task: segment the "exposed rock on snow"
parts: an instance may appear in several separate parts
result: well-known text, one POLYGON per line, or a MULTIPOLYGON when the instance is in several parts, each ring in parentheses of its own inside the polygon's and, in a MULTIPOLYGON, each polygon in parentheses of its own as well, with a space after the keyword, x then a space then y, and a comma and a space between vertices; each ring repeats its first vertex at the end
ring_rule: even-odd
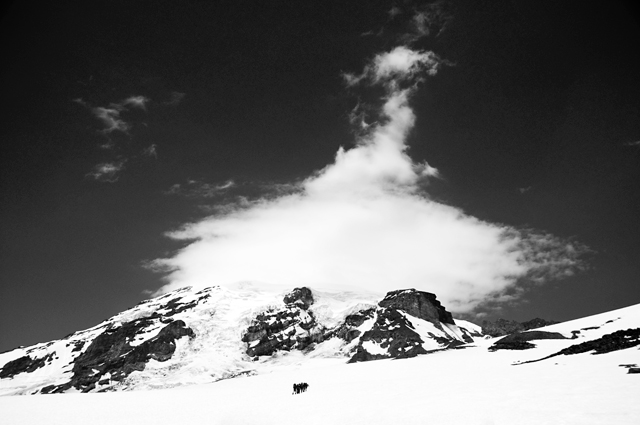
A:
POLYGON ((314 302, 312 291, 309 288, 303 287, 299 288, 296 288, 291 292, 285 296, 283 300, 285 304, 295 304, 299 306, 305 310, 309 308, 314 302))
POLYGON ((313 295, 310 289, 304 287, 295 289, 283 297, 284 306, 280 308, 272 308, 257 315, 242 337, 242 341, 248 344, 246 352, 248 356, 268 356, 279 350, 289 350, 294 349, 303 350, 313 343, 323 342, 326 329, 316 321, 314 314, 307 309, 314 303, 313 295))
POLYGON ((313 349, 315 345, 336 337, 340 338, 351 347, 348 351, 352 353, 349 363, 389 358, 405 358, 427 353, 430 350, 447 348, 473 341, 471 335, 473 331, 462 331, 456 325, 451 315, 440 303, 433 294, 413 289, 391 291, 378 303, 379 307, 362 310, 345 317, 343 322, 332 328, 320 324, 310 308, 315 302, 311 289, 302 287, 295 289, 283 297, 284 306, 276 308, 272 307, 256 315, 241 339, 247 344, 246 354, 252 357, 273 355, 276 351, 305 350, 313 349))
POLYGON ((640 344, 640 327, 634 329, 620 330, 603 336, 599 338, 582 343, 572 345, 553 354, 540 359, 521 363, 523 364, 535 362, 544 360, 561 355, 570 355, 591 352, 594 354, 602 354, 634 347, 640 344))
POLYGON ((379 308, 375 310, 373 325, 360 336, 359 341, 355 348, 355 353, 349 361, 350 363, 388 358, 408 358, 427 353, 428 351, 454 347, 473 341, 469 331, 463 333, 455 323, 450 313, 443 307, 434 294, 412 289, 389 292, 379 304, 379 308))
POLYGON ((527 332, 521 332, 512 334, 502 338, 489 348, 490 351, 494 351, 503 349, 516 350, 521 350, 535 348, 534 344, 527 342, 529 341, 551 339, 568 339, 563 335, 557 332, 535 331, 529 331, 527 332))
POLYGON ((443 307, 434 294, 413 289, 399 290, 388 292, 384 299, 379 302, 379 307, 401 310, 413 316, 430 322, 437 326, 441 323, 455 324, 452 315, 443 307))
POLYGON ((94 339, 90 345, 75 361, 73 367, 73 376, 70 381, 61 385, 50 385, 43 388, 41 393, 51 393, 62 392, 71 388, 86 392, 93 390, 101 380, 103 384, 107 384, 111 381, 121 381, 128 376, 131 372, 144 370, 147 362, 152 359, 162 362, 170 359, 176 349, 175 340, 184 336, 195 337, 193 331, 181 320, 171 322, 161 329, 157 336, 145 341, 139 345, 132 347, 129 343, 145 325, 149 325, 150 319, 140 319, 126 324, 114 329, 108 329, 94 339), (108 379, 102 380, 108 374, 108 379))
POLYGON ((327 339, 335 336, 343 340, 348 343, 359 337, 363 332, 357 328, 362 326, 366 321, 373 318, 375 313, 375 308, 368 308, 370 309, 361 310, 353 314, 351 314, 345 317, 344 322, 332 331, 325 335, 327 339))
POLYGON ((192 383, 201 383, 255 374, 260 370, 287 363, 287 357, 334 358, 354 362, 388 358, 410 357, 471 342, 480 335, 478 326, 462 320, 460 328, 433 294, 410 289, 389 292, 376 307, 374 294, 315 292, 304 286, 285 293, 247 283, 233 288, 212 287, 196 292, 189 288, 182 288, 162 296, 142 302, 92 328, 74 333, 60 340, 14 350, 0 355, 0 378, 0 394, 54 393, 71 391, 94 392, 141 388, 161 388, 192 383))
POLYGON ((372 328, 364 333, 360 339, 360 342, 356 348, 356 352, 349 361, 350 363, 388 358, 403 358, 414 357, 419 354, 426 354, 427 352, 422 345, 424 342, 413 326, 400 311, 395 309, 383 308, 376 312, 377 318, 372 328), (371 349, 378 346, 378 350, 371 349))
POLYGON ((56 352, 52 352, 41 358, 32 358, 28 355, 23 356, 15 360, 8 362, 0 371, 0 379, 14 376, 21 373, 29 373, 44 366, 47 362, 50 363, 56 352))

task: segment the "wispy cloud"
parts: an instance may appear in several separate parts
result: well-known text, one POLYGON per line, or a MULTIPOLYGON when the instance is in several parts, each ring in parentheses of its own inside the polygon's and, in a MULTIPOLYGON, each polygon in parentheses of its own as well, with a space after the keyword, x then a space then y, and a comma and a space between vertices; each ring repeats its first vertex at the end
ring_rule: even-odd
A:
POLYGON ((143 150, 142 153, 143 156, 152 157, 158 159, 157 146, 156 144, 152 144, 143 150))
MULTIPOLYGON (((100 149, 111 151, 114 156, 117 151, 117 157, 112 160, 97 164, 87 176, 102 182, 114 182, 119 179, 119 175, 126 162, 135 158, 158 158, 158 147, 155 142, 145 147, 135 146, 131 143, 134 139, 132 133, 137 119, 139 124, 140 114, 134 110, 148 112, 148 106, 153 103, 149 97, 142 95, 132 95, 119 101, 110 103, 106 106, 95 106, 80 97, 72 100, 90 111, 92 115, 100 121, 102 127, 95 131, 102 136, 100 141, 97 145, 100 149), (126 146, 122 141, 123 137, 127 139, 126 146)), ((172 92, 171 99, 178 103, 184 97, 184 93, 172 92)))
POLYGON ((230 209, 243 209, 255 204, 261 203, 268 199, 275 199, 284 196, 299 193, 303 190, 301 182, 272 182, 238 181, 231 179, 225 181, 213 183, 208 183, 196 180, 190 180, 184 183, 177 183, 173 185, 166 191, 166 195, 176 195, 195 199, 215 201, 213 205, 203 205, 202 209, 213 211, 230 211, 230 209))
POLYGON ((98 181, 111 183, 116 182, 119 178, 119 174, 124 168, 125 160, 121 160, 116 162, 108 162, 102 163, 95 165, 92 171, 85 176, 92 178, 98 181))
POLYGON ((122 108, 116 108, 96 107, 92 109, 92 113, 104 124, 104 128, 99 131, 103 134, 108 134, 114 131, 118 131, 127 134, 131 126, 121 118, 120 115, 122 108))
POLYGON ((640 146, 640 140, 636 141, 625 143, 626 146, 640 146))
MULTIPOLYGON (((166 272, 167 285, 160 292, 188 285, 199 287, 250 281, 293 286, 308 285, 314 288, 331 290, 360 289, 377 292, 412 287, 436 293, 448 307, 457 312, 468 312, 487 302, 511 302, 525 294, 526 282, 538 283, 565 277, 581 268, 582 246, 545 233, 525 230, 479 220, 454 207, 438 203, 422 190, 423 182, 438 175, 436 168, 426 163, 416 163, 407 154, 407 139, 416 119, 409 102, 421 80, 438 72, 440 61, 433 52, 418 50, 402 45, 377 55, 359 74, 345 74, 346 86, 381 87, 386 94, 377 111, 377 119, 366 124, 369 128, 352 149, 339 148, 334 162, 296 185, 296 191, 243 203, 233 202, 206 218, 169 233, 170 238, 191 242, 172 257, 154 260, 153 266, 166 272)), ((218 185, 214 191, 224 191, 224 185, 218 185)))
POLYGON ((169 100, 164 102, 165 105, 169 105, 174 106, 180 104, 186 95, 185 93, 175 91, 171 93, 170 98, 169 100))
POLYGON ((426 4, 421 7, 414 9, 414 13, 409 22, 409 26, 410 30, 401 37, 408 42, 412 42, 426 36, 433 35, 437 36, 443 32, 452 19, 452 16, 447 9, 448 3, 443 0, 426 4))
POLYGON ((121 106, 129 106, 138 108, 144 110, 146 110, 146 105, 150 100, 150 99, 144 96, 139 95, 137 96, 132 96, 122 101, 121 106))
POLYGON ((233 180, 229 180, 219 183, 205 183, 195 180, 190 180, 183 184, 179 183, 174 184, 166 193, 172 195, 181 195, 190 197, 207 198, 215 197, 223 193, 227 192, 227 190, 237 185, 233 180))
POLYGON ((151 100, 144 96, 131 96, 119 102, 110 103, 108 106, 92 106, 87 102, 80 98, 72 100, 88 109, 89 109, 94 116, 101 121, 104 127, 97 131, 106 136, 115 131, 128 134, 132 126, 122 117, 122 113, 134 108, 146 110, 146 104, 151 100))

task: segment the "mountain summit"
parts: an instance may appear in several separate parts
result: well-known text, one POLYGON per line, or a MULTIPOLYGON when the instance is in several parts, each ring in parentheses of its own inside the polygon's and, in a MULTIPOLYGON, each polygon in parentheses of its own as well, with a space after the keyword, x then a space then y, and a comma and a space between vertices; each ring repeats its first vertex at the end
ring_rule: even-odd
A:
POLYGON ((0 353, 0 395, 101 392, 105 394, 67 394, 63 396, 0 397, 3 424, 46 423, 81 425, 89 418, 98 424, 129 423, 259 423, 263 424, 324 423, 374 424, 410 422, 419 417, 434 423, 465 425, 478 423, 513 424, 637 424, 640 412, 636 398, 640 369, 638 359, 640 340, 640 304, 533 330, 517 330, 505 336, 480 335, 480 327, 453 318, 434 294, 408 289, 392 291, 384 295, 349 292, 327 293, 303 287, 279 291, 251 284, 239 284, 232 287, 213 287, 198 291, 186 287, 144 302, 93 327, 50 342, 0 353))
POLYGON ((190 288, 183 288, 143 302, 87 330, 76 332, 62 339, 10 351, 0 355, 0 390, 4 394, 58 393, 71 391, 92 392, 170 387, 179 385, 210 382, 242 375, 254 375, 264 369, 286 364, 288 355, 297 351, 307 358, 342 358, 349 363, 391 358, 406 358, 471 343, 481 335, 480 327, 465 321, 456 321, 433 294, 413 289, 392 291, 376 304, 374 296, 347 292, 330 294, 303 287, 279 294, 248 283, 232 288, 215 286, 196 292, 190 288))

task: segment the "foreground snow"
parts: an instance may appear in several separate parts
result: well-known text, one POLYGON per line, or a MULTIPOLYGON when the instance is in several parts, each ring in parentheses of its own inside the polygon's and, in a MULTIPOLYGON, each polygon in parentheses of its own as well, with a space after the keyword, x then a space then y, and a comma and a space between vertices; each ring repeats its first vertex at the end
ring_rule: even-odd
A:
POLYGON ((165 423, 188 424, 373 424, 406 423, 461 424, 640 424, 640 406, 637 402, 640 386, 640 375, 630 375, 618 365, 638 360, 638 349, 632 349, 601 356, 583 355, 559 358, 554 362, 511 366, 512 352, 489 352, 481 347, 432 354, 404 360, 386 360, 348 365, 332 359, 291 366, 264 375, 226 380, 211 384, 163 390, 93 394, 44 395, 0 398, 3 425, 40 423, 74 425, 90 422, 95 425, 121 423, 150 424, 165 423), (310 384, 309 391, 299 395, 291 395, 292 383, 303 381, 310 384))
POLYGON ((582 354, 555 357, 541 362, 518 365, 514 363, 543 357, 569 345, 621 329, 637 327, 640 322, 640 305, 553 326, 543 329, 567 334, 588 327, 577 340, 551 340, 535 341, 537 348, 532 350, 488 352, 487 348, 496 340, 479 340, 472 346, 464 349, 445 351, 403 360, 384 360, 346 365, 343 359, 315 357, 311 359, 293 351, 262 367, 262 375, 224 380, 215 383, 152 391, 0 397, 1 422, 8 425, 40 423, 69 425, 130 423, 141 424, 173 423, 186 424, 370 424, 407 423, 432 424, 617 424, 640 424, 640 404, 636 401, 640 390, 640 374, 630 374, 619 365, 640 363, 640 352, 637 347, 600 355, 582 354), (311 384, 307 393, 292 395, 292 383, 305 382, 311 384))

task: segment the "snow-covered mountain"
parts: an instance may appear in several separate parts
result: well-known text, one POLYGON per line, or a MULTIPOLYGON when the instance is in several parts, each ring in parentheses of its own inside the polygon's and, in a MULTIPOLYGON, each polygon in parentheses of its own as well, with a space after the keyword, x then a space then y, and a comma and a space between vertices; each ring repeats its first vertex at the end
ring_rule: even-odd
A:
POLYGON ((196 292, 187 287, 141 303, 89 329, 72 334, 62 339, 10 351, 0 355, 0 394, 56 393, 74 391, 89 392, 157 388, 210 382, 242 375, 253 375, 285 363, 282 358, 291 351, 300 351, 308 357, 335 357, 350 363, 388 358, 405 358, 471 343, 481 335, 479 327, 469 322, 455 321, 433 294, 414 290, 392 291, 377 303, 374 296, 351 293, 323 293, 303 287, 284 293, 245 284, 232 288, 212 287, 196 292))
POLYGON ((394 291, 379 299, 375 295, 349 293, 331 294, 300 288, 293 291, 272 292, 248 284, 233 288, 216 287, 197 292, 185 288, 142 303, 94 327, 59 340, 0 354, 0 390, 2 395, 86 391, 91 393, 21 397, 0 397, 0 421, 4 424, 42 423, 67 425, 128 423, 145 424, 169 423, 210 424, 384 424, 389 423, 488 424, 640 424, 640 404, 636 401, 640 388, 640 305, 500 337, 480 336, 480 327, 452 318, 431 294, 410 290, 394 291), (292 394, 292 383, 308 382, 310 388, 304 394, 292 394))

